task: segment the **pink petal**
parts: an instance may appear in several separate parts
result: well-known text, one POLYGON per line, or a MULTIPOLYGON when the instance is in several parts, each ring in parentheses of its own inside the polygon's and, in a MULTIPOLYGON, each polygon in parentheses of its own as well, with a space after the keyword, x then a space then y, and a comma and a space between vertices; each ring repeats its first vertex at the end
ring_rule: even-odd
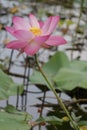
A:
POLYGON ((15 28, 13 27, 7 27, 6 25, 5 29, 10 33, 11 33, 12 35, 15 30, 15 28))
POLYGON ((20 49, 25 47, 28 43, 27 42, 23 42, 18 40, 14 40, 16 41, 13 41, 7 44, 6 46, 7 48, 16 49, 20 49))
POLYGON ((53 32, 56 27, 59 20, 59 16, 51 16, 53 17, 49 17, 47 21, 45 23, 42 28, 43 32, 43 34, 51 34, 53 32))
POLYGON ((66 41, 63 37, 59 36, 50 36, 52 37, 48 37, 50 38, 44 43, 51 46, 55 46, 65 44, 66 42, 66 41))
POLYGON ((32 40, 32 39, 34 36, 30 31, 20 30, 16 31, 12 34, 16 37, 16 38, 22 41, 28 41, 32 40))
POLYGON ((45 34, 46 32, 46 35, 49 28, 52 18, 53 17, 49 17, 45 23, 44 24, 42 28, 43 34, 45 34))
POLYGON ((31 26, 34 27, 40 28, 37 18, 32 14, 30 14, 29 17, 31 26))
POLYGON ((34 38, 34 39, 37 43, 41 45, 42 44, 46 41, 47 41, 50 35, 45 35, 47 36, 39 36, 34 38))
POLYGON ((32 55, 31 56, 35 54, 39 51, 40 47, 40 46, 37 42, 33 41, 31 41, 33 42, 29 44, 24 48, 24 52, 28 55, 32 55))
POLYGON ((42 28, 44 24, 44 22, 40 21, 39 22, 40 28, 42 28))
POLYGON ((13 18, 13 22, 16 29, 17 30, 29 30, 30 28, 29 21, 21 17, 14 16, 13 18))

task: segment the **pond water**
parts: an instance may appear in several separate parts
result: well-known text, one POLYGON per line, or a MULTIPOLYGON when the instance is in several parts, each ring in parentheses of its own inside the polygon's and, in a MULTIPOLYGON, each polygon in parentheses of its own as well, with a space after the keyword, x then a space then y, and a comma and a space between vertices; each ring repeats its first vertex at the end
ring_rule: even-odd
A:
MULTIPOLYGON (((17 15, 22 16, 26 16, 30 13, 33 13, 37 15, 40 19, 44 20, 50 15, 60 15, 62 20, 65 19, 65 23, 55 31, 55 34, 61 35, 65 35, 64 36, 68 43, 67 45, 61 46, 57 48, 54 48, 50 50, 47 50, 41 49, 39 53, 40 53, 39 59, 41 63, 42 62, 44 61, 47 62, 49 57, 55 53, 56 49, 63 50, 69 57, 71 60, 71 49, 72 45, 71 44, 73 40, 75 40, 76 37, 74 36, 75 30, 79 20, 80 9, 80 5, 75 3, 73 6, 73 8, 67 8, 61 5, 46 4, 38 3, 34 2, 36 1, 31 2, 27 1, 22 2, 6 0, 0 0, 0 4, 1 6, 0 11, 1 9, 0 16, 1 14, 0 20, 0 24, 4 25, 5 26, 10 26, 12 23, 12 17, 17 15)), ((38 118, 40 114, 38 111, 38 107, 32 106, 38 104, 42 104, 42 101, 38 99, 40 98, 38 97, 43 97, 43 92, 38 88, 34 85, 31 85, 31 83, 29 83, 28 88, 26 110, 28 112, 33 116, 33 120, 37 119, 38 118)), ((12 57, 12 61, 14 64, 11 63, 9 71, 11 76, 16 83, 23 84, 24 80, 24 78, 18 78, 17 75, 24 75, 25 68, 23 67, 25 61, 26 55, 24 54, 18 57, 17 55, 20 54, 16 51, 14 51, 14 53, 12 57), (12 76, 12 74, 17 74, 16 76, 14 75, 12 76)), ((81 52, 77 50, 78 51, 73 50, 73 59, 76 59, 79 55, 81 60, 87 60, 87 47, 86 42, 87 44, 87 30, 84 29, 84 32, 80 33, 77 34, 77 37, 76 44, 79 40, 79 43, 83 44, 83 48, 81 48, 81 52)), ((5 32, 7 31, 3 30, 0 33, 1 40, 0 41, 0 47, 1 45, 0 52, 0 59, 4 60, 5 58, 6 60, 6 67, 10 66, 7 64, 12 51, 7 49, 3 47, 9 39, 13 39, 13 37, 7 33, 5 32)), ((46 94, 46 102, 53 103, 53 104, 56 103, 56 100, 52 92, 51 91, 47 91, 46 94), (54 98, 49 98, 50 96, 50 95, 54 98)), ((84 13, 79 23, 81 27, 82 26, 86 24, 85 23, 87 22, 87 17, 85 13, 84 13)), ((15 96, 11 96, 8 102, 13 105, 16 106, 17 101, 17 97, 15 96)), ((71 98, 65 94, 63 92, 61 96, 63 100, 64 99, 71 100, 71 98)), ((22 98, 23 97, 19 96, 18 109, 24 108, 22 108, 22 104, 21 102, 22 98)), ((45 116, 50 109, 52 108, 46 107, 43 112, 43 116, 45 116)), ((0 107, 5 106, 6 106, 6 101, 4 100, 5 101, 0 101, 0 107)), ((29 71, 27 67, 27 70, 25 76, 27 76, 29 71)), ((32 68, 30 68, 30 76, 32 73, 32 68)), ((45 128, 43 125, 42 130, 45 130, 45 128)), ((24 95, 23 100, 25 100, 25 96, 24 95)), ((34 129, 37 130, 38 130, 38 127, 34 129)))

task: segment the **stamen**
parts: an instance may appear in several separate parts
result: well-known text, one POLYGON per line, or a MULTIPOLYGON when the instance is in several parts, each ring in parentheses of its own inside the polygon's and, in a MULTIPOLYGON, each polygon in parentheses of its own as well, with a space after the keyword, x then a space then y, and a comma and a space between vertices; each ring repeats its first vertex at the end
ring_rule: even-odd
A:
POLYGON ((36 36, 38 36, 42 34, 42 33, 41 29, 40 29, 36 27, 32 27, 31 29, 30 27, 30 31, 36 36))

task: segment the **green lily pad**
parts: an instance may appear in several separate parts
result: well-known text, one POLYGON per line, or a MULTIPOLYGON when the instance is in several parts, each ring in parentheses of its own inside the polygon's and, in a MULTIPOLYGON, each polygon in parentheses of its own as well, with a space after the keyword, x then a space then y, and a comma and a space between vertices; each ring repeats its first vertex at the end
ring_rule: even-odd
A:
POLYGON ((19 89, 19 93, 20 95, 23 91, 23 85, 20 85, 16 83, 15 84, 11 77, 6 74, 1 70, 0 71, 0 100, 9 98, 9 96, 17 95, 17 89, 19 89))
MULTIPOLYGON (((54 84, 53 82, 53 78, 60 69, 61 68, 67 66, 65 67, 69 67, 69 61, 67 57, 64 53, 60 51, 61 52, 56 52, 58 53, 54 54, 53 58, 52 56, 51 58, 48 62, 44 64, 42 68, 43 70, 43 71, 51 83, 54 84)), ((30 80, 33 84, 40 85, 44 85, 49 87, 47 88, 50 88, 45 80, 42 75, 39 71, 34 70, 34 71, 31 77, 30 76, 30 80)))
MULTIPOLYGON (((87 89, 87 62, 85 61, 79 61, 77 60, 73 61, 69 61, 69 60, 65 53, 61 52, 57 52, 48 62, 44 64, 42 68, 44 72, 48 79, 55 88, 60 90, 63 91, 69 90, 70 91, 76 88, 76 87, 80 87, 84 89, 87 89)), ((49 88, 50 88, 44 79, 40 72, 35 70, 33 74, 30 79, 32 83, 33 83, 37 85, 44 85, 48 87, 49 88)))
POLYGON ((55 77, 54 80, 54 81, 58 87, 59 89, 64 90, 72 90, 77 87, 79 87, 87 89, 87 72, 75 71, 77 70, 70 69, 62 68, 55 77))
POLYGON ((87 62, 85 61, 73 61, 71 62, 70 63, 70 68, 64 68, 64 67, 60 69, 58 73, 56 74, 54 78, 54 82, 55 82, 59 89, 64 91, 65 90, 72 90, 77 87, 84 88, 82 89, 87 89, 87 62))
POLYGON ((27 118, 25 121, 25 115, 26 117, 25 113, 20 112, 20 114, 16 114, 5 112, 0 112, 0 130, 30 130, 31 126, 28 122, 29 122, 30 119, 31 121, 31 117, 28 113, 27 118))

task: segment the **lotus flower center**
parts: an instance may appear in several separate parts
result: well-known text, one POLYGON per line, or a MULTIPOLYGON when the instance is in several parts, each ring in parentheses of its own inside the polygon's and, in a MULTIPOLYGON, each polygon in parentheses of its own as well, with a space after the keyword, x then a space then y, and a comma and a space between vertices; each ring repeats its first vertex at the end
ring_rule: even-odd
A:
POLYGON ((41 29, 36 27, 32 27, 31 29, 30 27, 30 31, 36 36, 38 36, 42 34, 42 33, 41 29))

